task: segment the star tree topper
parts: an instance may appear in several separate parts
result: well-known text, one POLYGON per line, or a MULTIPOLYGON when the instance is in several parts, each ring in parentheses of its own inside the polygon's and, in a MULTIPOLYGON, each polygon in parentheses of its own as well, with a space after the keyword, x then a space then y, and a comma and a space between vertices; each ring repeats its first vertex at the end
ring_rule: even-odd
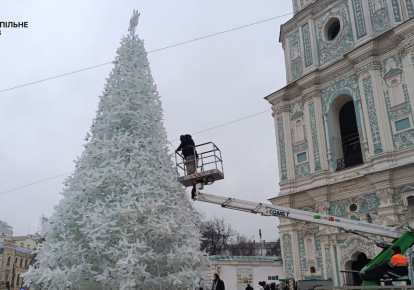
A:
POLYGON ((130 34, 134 35, 135 33, 136 28, 138 24, 140 13, 134 9, 132 17, 131 16, 128 32, 129 30, 130 34))

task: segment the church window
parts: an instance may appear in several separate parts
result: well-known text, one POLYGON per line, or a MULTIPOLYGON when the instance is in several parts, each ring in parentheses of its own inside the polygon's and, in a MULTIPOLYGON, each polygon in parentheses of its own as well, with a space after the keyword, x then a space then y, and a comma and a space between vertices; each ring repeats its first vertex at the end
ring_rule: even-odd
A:
POLYGON ((7 266, 10 266, 11 262, 11 256, 9 256, 7 262, 7 266))
POLYGON ((20 263, 20 268, 22 268, 23 264, 23 258, 21 258, 20 263))
POLYGON ((316 271, 315 267, 310 267, 310 273, 316 273, 316 271))
POLYGON ((407 116, 407 118, 401 119, 394 122, 395 126, 395 131, 398 132, 411 128, 411 125, 410 120, 407 116))
POLYGON ((306 152, 301 153, 297 154, 297 163, 299 164, 307 161, 307 156, 306 152))
POLYGON ((413 207, 414 207, 414 196, 410 196, 407 198, 407 202, 408 206, 413 207))
POLYGON ((393 105, 395 106, 401 104, 405 102, 404 94, 403 93, 400 83, 397 79, 395 79, 391 81, 391 97, 393 101, 393 105))
POLYGON ((359 133, 355 111, 354 103, 353 101, 349 101, 345 103, 339 111, 339 120, 340 138, 340 142, 334 145, 343 147, 341 148, 337 148, 336 150, 338 154, 336 154, 337 158, 337 170, 343 169, 358 165, 363 164, 363 160, 360 140, 359 133))
POLYGON ((326 40, 331 41, 335 40, 339 34, 339 33, 341 29, 341 24, 339 19, 337 18, 332 18, 326 23, 324 31, 325 37, 326 40))
POLYGON ((352 204, 349 206, 349 210, 352 212, 358 211, 357 210, 358 208, 356 204, 352 204))
POLYGON ((301 120, 296 120, 295 125, 295 130, 296 142, 300 142, 300 141, 304 140, 304 134, 303 125, 301 120))

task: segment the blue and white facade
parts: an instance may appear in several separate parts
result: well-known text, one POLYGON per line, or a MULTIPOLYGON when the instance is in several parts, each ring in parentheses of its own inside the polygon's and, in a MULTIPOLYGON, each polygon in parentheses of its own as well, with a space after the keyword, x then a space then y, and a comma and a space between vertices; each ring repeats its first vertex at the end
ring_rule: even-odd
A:
MULTIPOLYGON (((272 106, 276 131, 281 191, 279 195, 271 200, 274 204, 350 218, 380 224, 407 223, 414 227, 414 207, 410 207, 414 200, 414 125, 413 121, 414 99, 414 0, 292 0, 295 16, 281 27, 280 41, 284 47, 288 86, 266 97, 272 106), (355 125, 355 130, 349 127, 351 123, 355 125), (345 136, 347 131, 355 133, 345 136), (358 154, 350 153, 354 149, 358 154)), ((337 229, 286 220, 281 220, 280 231, 283 258, 286 276, 300 280, 331 277, 336 285, 345 284, 339 271, 352 269, 354 263, 362 253, 370 260, 380 251, 373 243, 357 236, 347 234, 337 229)))

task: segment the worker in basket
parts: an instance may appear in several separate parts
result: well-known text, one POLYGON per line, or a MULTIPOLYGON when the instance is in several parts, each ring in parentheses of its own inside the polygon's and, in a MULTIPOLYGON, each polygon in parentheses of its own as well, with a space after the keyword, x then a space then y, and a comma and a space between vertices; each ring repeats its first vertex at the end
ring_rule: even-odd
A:
POLYGON ((197 169, 198 161, 198 155, 196 150, 195 149, 195 144, 191 136, 192 135, 187 134, 185 135, 181 135, 180 138, 181 143, 177 149, 175 150, 176 154, 178 151, 182 151, 183 156, 184 154, 186 169, 187 167, 187 175, 190 175, 196 173, 197 169))
POLYGON ((398 246, 394 246, 392 249, 392 257, 389 263, 388 264, 388 269, 385 271, 384 276, 384 284, 387 285, 393 285, 392 280, 398 278, 408 275, 408 262, 406 258, 406 257, 401 254, 401 248, 398 246))

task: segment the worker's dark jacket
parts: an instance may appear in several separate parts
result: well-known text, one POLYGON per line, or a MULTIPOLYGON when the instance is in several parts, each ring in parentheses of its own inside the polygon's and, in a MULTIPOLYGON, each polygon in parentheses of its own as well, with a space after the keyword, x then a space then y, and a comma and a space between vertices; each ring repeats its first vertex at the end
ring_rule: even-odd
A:
POLYGON ((180 151, 182 148, 182 152, 185 158, 188 156, 193 155, 194 155, 194 151, 196 156, 198 159, 198 155, 195 149, 195 144, 192 138, 190 137, 184 136, 184 138, 180 138, 181 142, 181 143, 177 149, 177 151, 180 151))
POLYGON ((400 254, 396 254, 394 255, 393 255, 388 265, 388 273, 394 275, 392 276, 401 277, 408 275, 408 263, 407 258, 400 254))

